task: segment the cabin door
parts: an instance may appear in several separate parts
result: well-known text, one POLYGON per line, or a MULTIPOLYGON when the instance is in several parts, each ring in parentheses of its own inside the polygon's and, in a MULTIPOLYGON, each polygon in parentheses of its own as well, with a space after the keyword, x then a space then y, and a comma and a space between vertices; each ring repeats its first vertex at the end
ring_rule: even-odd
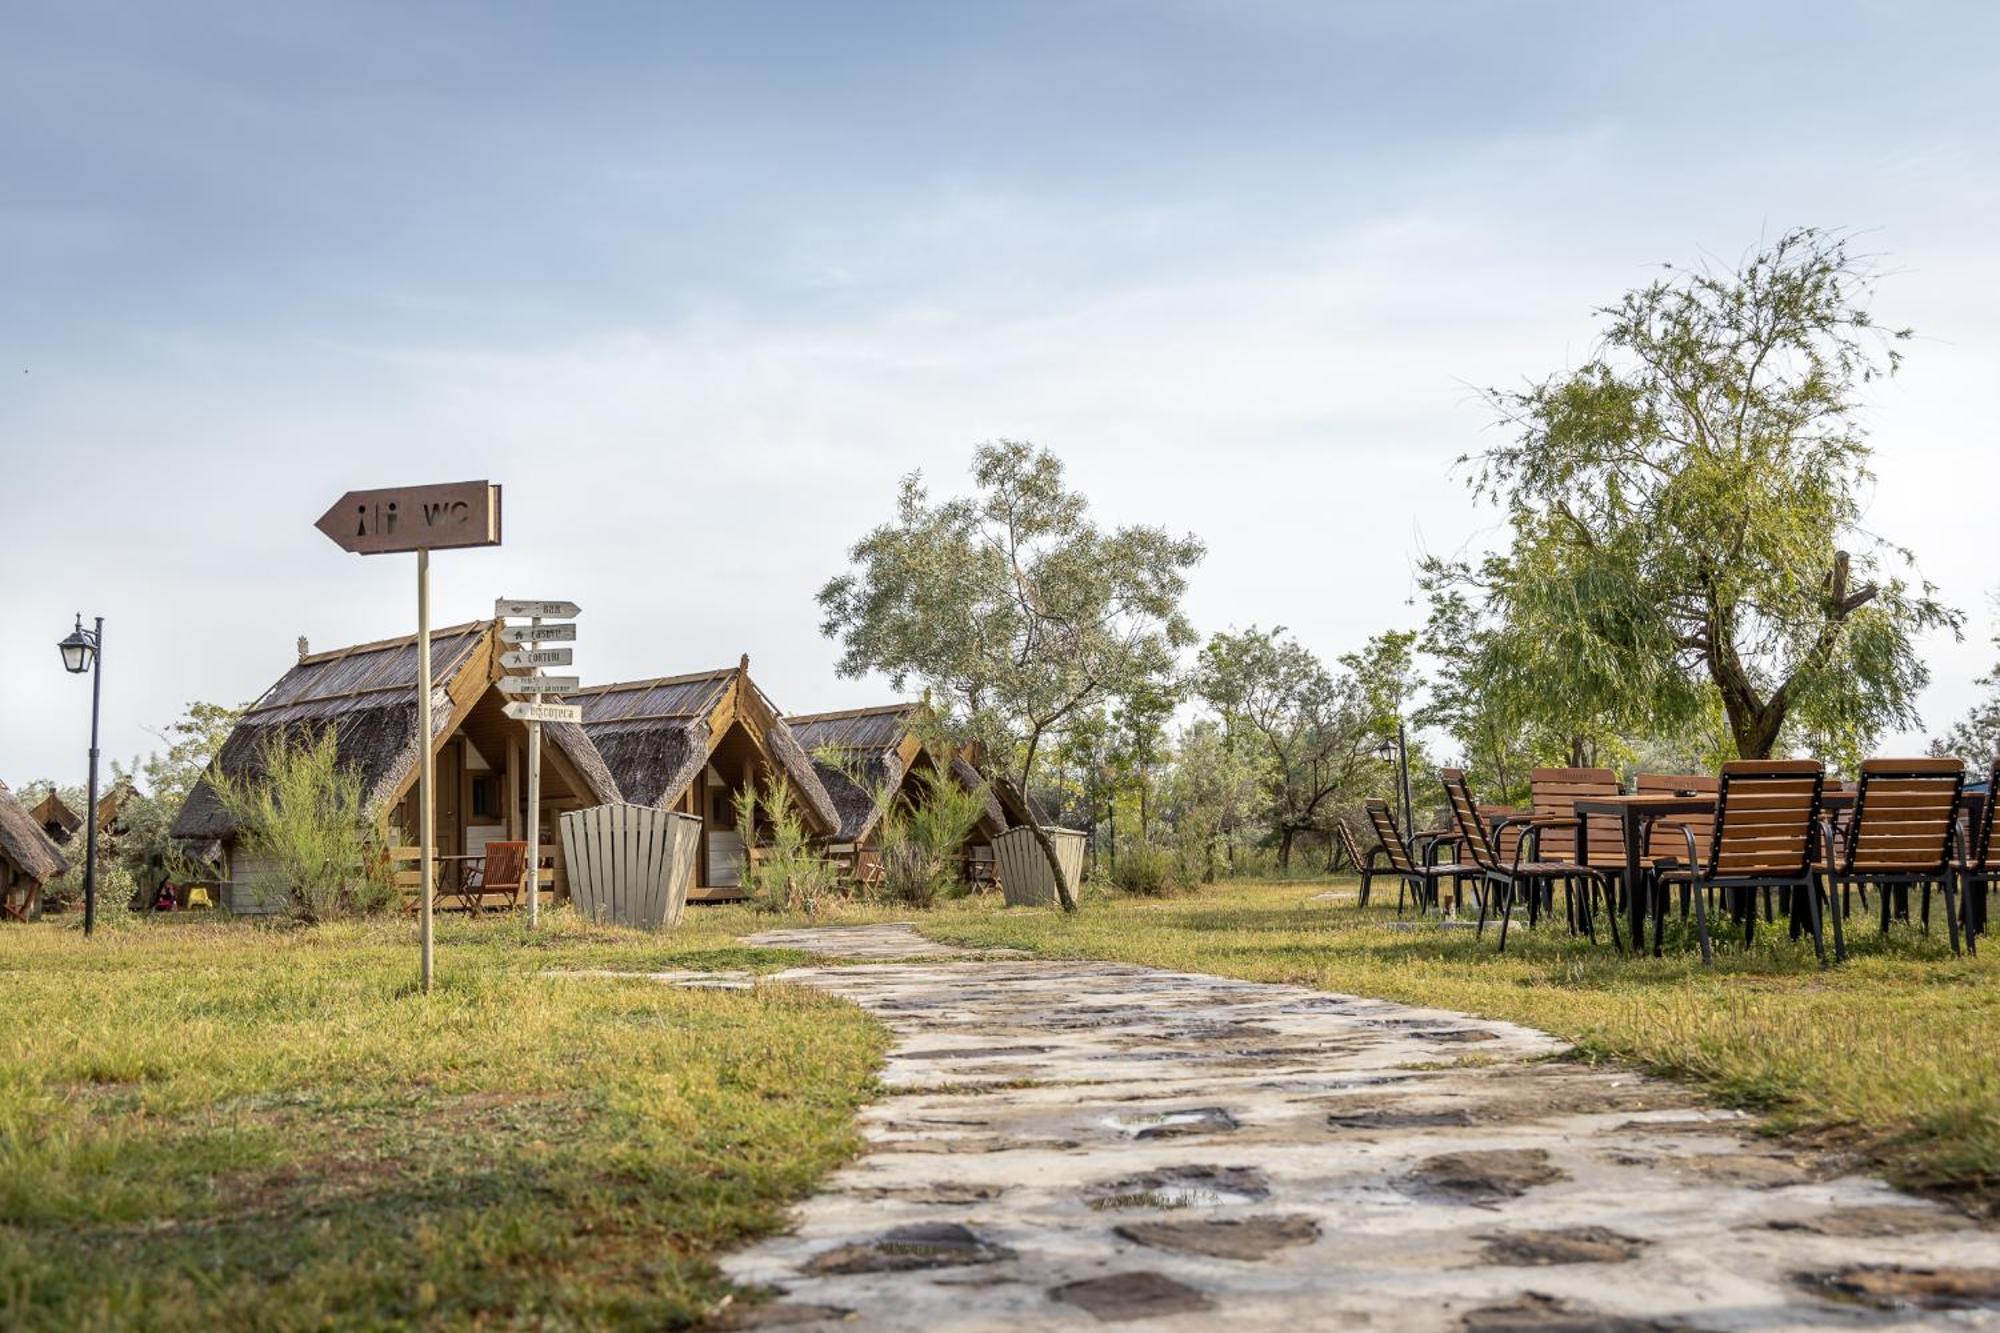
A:
POLYGON ((435 762, 435 799, 436 817, 435 840, 436 856, 453 857, 463 854, 464 840, 463 777, 464 773, 463 754, 460 742, 455 739, 439 749, 435 762))

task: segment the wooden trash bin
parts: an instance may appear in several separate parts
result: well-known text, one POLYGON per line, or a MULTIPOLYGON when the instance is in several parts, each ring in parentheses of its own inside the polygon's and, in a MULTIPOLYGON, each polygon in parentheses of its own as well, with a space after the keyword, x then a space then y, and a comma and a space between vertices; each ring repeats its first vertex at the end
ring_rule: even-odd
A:
MULTIPOLYGON (((1047 859, 1032 830, 1026 826, 1010 829, 993 839, 995 866, 1007 906, 1042 906, 1058 901, 1056 880, 1047 859)), ((1057 827, 1044 829, 1056 844, 1058 856, 1071 883, 1079 886, 1088 835, 1081 831, 1057 827)))
POLYGON ((627 804, 608 804, 565 813, 559 819, 570 894, 579 912, 592 921, 655 930, 678 925, 684 910, 704 825, 696 816, 627 804))

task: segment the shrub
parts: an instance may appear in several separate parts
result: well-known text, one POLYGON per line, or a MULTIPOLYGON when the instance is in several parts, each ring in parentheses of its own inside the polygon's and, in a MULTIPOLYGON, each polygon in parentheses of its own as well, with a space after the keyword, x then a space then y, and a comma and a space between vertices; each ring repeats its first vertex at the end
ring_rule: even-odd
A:
POLYGON ((915 801, 890 808, 880 821, 879 832, 884 879, 880 889, 881 897, 926 908, 941 896, 955 896, 966 887, 961 860, 965 843, 977 826, 985 808, 986 788, 968 789, 947 774, 926 767, 911 774, 917 790, 915 801))
POLYGON ((1184 858, 1173 849, 1154 842, 1133 840, 1120 846, 1118 857, 1110 865, 1107 877, 1112 887, 1129 894, 1148 896, 1162 896, 1190 887, 1194 879, 1184 858))
POLYGON ((836 905, 843 893, 844 877, 839 867, 822 856, 804 822, 784 776, 772 772, 758 785, 746 787, 738 802, 738 829, 746 851, 741 883, 747 897, 761 910, 794 912, 814 917, 836 905), (754 858, 748 855, 753 847, 762 853, 754 858))
POLYGON ((340 764, 334 732, 330 727, 314 735, 276 733, 266 739, 259 753, 261 775, 250 779, 214 773, 209 780, 219 801, 236 822, 238 850, 256 866, 249 886, 261 903, 280 899, 294 918, 308 923, 381 910, 393 899, 393 890, 368 817, 359 776, 340 764))

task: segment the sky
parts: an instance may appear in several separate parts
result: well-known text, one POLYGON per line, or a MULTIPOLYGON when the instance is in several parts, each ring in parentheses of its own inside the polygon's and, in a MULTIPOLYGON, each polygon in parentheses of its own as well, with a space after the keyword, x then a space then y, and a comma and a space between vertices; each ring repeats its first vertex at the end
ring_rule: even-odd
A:
POLYGON ((1993 657, 2000 282, 2000 8, 1981 3, 1202 2, 386 5, 0 3, 0 522, 8 569, 0 779, 82 781, 90 700, 53 650, 77 613, 105 616, 104 754, 129 762, 193 699, 248 702, 290 665, 299 634, 325 649, 414 628, 414 557, 345 555, 311 524, 346 489, 483 478, 505 485, 505 546, 436 556, 432 600, 440 624, 487 615, 496 595, 579 602, 578 668, 592 681, 675 674, 751 659, 753 675, 788 712, 879 702, 883 681, 838 679, 813 598, 913 471, 956 493, 977 442, 1023 438, 1056 451, 1103 523, 1154 523, 1208 542, 1187 603, 1201 631, 1281 624, 1329 658, 1422 616, 1412 599, 1418 558, 1481 550, 1504 535, 1453 463, 1497 438, 1476 390, 1555 374, 1590 355, 1599 307, 1673 263, 1730 263, 1795 224, 1849 229, 1882 266, 1876 314, 1918 330, 1904 372, 1866 402, 1876 453, 1867 527, 1905 546, 1968 625, 1922 645, 1934 676, 1912 746, 1965 711, 1993 657))

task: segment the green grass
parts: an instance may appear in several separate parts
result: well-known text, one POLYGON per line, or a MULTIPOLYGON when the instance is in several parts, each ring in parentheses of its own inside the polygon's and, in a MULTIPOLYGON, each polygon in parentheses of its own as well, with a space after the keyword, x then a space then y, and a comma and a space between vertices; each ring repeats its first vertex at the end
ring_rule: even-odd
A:
POLYGON ((922 920, 927 935, 966 946, 1021 948, 1045 957, 1113 960, 1389 998, 1527 1023, 1570 1039, 1588 1056, 1619 1059, 1702 1086, 1728 1103, 1764 1111, 1771 1126, 1874 1159, 1895 1181, 1956 1196, 1971 1209, 1993 1214, 2000 1203, 2000 941, 1976 959, 1953 959, 1941 933, 1924 940, 1903 926, 1882 942, 1872 921, 1854 920, 1849 964, 1823 972, 1806 945, 1785 941, 1783 927, 1763 928, 1752 951, 1724 945, 1713 971, 1702 970, 1691 940, 1677 946, 1670 928, 1667 958, 1630 960, 1549 927, 1511 932, 1506 955, 1468 932, 1394 928, 1394 907, 1353 906, 1352 880, 1341 880, 1345 903, 1311 902, 1328 884, 1233 883, 1170 900, 1089 897, 1078 916, 962 905, 922 920))
POLYGON ((442 924, 438 992, 415 995, 414 929, 405 921, 291 930, 180 918, 103 931, 92 942, 56 924, 0 929, 0 1328, 598 1327, 687 1325, 727 1291, 709 1256, 782 1223, 783 1208, 856 1148, 851 1122, 886 1040, 858 1009, 799 989, 691 992, 638 980, 559 975, 570 969, 773 968, 797 957, 736 946, 722 918, 691 917, 688 928, 662 939, 581 927, 560 914, 536 937, 503 920, 442 924))

